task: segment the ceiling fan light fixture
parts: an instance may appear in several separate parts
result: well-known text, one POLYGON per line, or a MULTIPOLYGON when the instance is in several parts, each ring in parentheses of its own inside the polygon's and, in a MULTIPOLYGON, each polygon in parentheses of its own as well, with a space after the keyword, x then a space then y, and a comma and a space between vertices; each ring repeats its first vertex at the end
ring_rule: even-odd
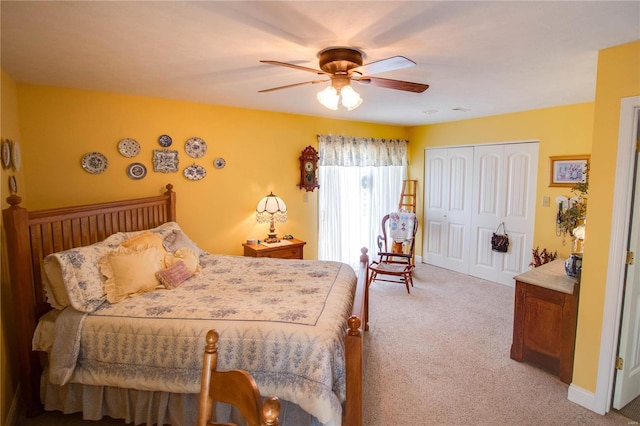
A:
POLYGON ((342 105, 350 111, 356 108, 362 104, 362 99, 358 93, 349 85, 347 85, 341 89, 340 94, 342 98, 342 105))
POLYGON ((335 88, 331 86, 328 86, 317 94, 317 98, 320 103, 327 108, 333 110, 338 110, 338 103, 340 96, 335 88))

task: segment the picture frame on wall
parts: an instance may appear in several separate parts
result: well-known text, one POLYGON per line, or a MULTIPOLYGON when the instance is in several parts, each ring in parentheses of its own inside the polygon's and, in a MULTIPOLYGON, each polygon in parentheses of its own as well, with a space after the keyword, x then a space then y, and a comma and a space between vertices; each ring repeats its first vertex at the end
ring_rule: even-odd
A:
POLYGON ((586 183, 588 178, 588 168, 590 159, 590 155, 569 155, 567 156, 554 156, 550 157, 550 187, 572 187, 578 183, 586 183))

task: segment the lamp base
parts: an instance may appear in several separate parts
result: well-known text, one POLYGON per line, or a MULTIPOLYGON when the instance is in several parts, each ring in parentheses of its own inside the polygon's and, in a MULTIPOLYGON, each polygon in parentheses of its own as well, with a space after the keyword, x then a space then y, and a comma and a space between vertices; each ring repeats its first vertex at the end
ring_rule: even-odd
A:
POLYGON ((276 233, 270 233, 272 232, 268 233, 268 237, 263 240, 264 242, 269 243, 275 243, 280 242, 280 239, 278 238, 276 233))

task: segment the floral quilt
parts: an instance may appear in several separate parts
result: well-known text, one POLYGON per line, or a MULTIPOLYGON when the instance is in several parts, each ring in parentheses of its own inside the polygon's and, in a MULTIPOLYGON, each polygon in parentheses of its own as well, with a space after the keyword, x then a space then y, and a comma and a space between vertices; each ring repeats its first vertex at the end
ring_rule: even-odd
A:
MULTIPOLYGON (((220 369, 244 369, 252 373, 263 395, 274 395, 297 404, 326 425, 340 424, 345 392, 344 330, 351 311, 356 282, 355 273, 350 266, 336 262, 270 259, 204 254, 201 258, 201 271, 176 288, 158 290, 113 304, 105 303, 84 318, 81 326, 78 355, 69 382, 179 393, 199 393, 205 334, 214 327, 220 334, 218 365, 220 369)), ((62 325, 56 324, 56 333, 61 333, 62 325)))

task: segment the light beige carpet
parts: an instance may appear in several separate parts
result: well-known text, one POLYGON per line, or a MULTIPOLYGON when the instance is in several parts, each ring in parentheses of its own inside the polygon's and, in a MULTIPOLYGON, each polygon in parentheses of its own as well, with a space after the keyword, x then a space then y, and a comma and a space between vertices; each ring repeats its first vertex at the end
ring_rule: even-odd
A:
MULTIPOLYGON (((417 265, 411 295, 407 294, 403 284, 373 283, 370 294, 371 328, 366 337, 364 393, 365 426, 466 425, 482 426, 571 425, 632 425, 637 423, 615 412, 601 416, 567 400, 568 386, 552 375, 532 366, 511 360, 509 356, 512 334, 513 310, 513 288, 470 277, 427 265, 417 265)), ((101 422, 82 421, 80 415, 64 416, 58 413, 48 413, 22 424, 27 426, 62 425, 80 426, 99 425, 121 425, 125 422, 106 419, 101 422)))

